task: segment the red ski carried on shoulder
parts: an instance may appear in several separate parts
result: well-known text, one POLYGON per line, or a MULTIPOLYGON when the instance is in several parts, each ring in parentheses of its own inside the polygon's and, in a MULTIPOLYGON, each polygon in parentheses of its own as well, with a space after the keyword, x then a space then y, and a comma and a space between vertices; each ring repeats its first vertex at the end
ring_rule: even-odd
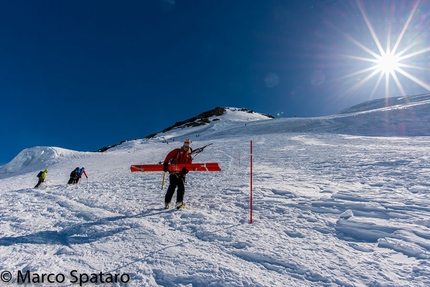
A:
MULTIPOLYGON (((169 164, 168 167, 169 172, 179 172, 185 167, 188 171, 205 172, 217 172, 221 171, 221 170, 217 162, 210 163, 202 163, 180 164, 169 164)), ((163 164, 139 164, 137 165, 131 165, 130 168, 131 172, 163 172, 163 164)))

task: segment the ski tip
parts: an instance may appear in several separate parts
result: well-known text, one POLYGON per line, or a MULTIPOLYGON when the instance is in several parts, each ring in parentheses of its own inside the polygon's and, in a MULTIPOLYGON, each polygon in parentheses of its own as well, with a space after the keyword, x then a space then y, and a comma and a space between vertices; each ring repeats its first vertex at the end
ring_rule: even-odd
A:
POLYGON ((130 166, 131 173, 132 172, 142 172, 146 171, 144 169, 144 167, 132 165, 133 166, 130 166))

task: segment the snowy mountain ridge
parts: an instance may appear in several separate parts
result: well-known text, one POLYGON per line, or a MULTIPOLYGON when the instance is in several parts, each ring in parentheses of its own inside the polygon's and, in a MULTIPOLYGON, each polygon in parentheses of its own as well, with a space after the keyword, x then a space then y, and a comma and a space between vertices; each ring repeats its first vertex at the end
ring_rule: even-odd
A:
MULTIPOLYGON (((300 132, 337 133, 355 135, 378 136, 430 136, 430 95, 421 96, 384 99, 378 99, 355 106, 336 115, 312 118, 278 118, 274 119, 270 116, 251 111, 243 108, 219 108, 203 113, 204 117, 195 117, 183 122, 177 123, 161 132, 145 137, 144 141, 159 141, 163 142, 186 138, 203 140, 207 138, 223 138, 240 134, 260 134, 300 132), (385 102, 398 103, 387 107, 380 107, 385 102), (191 124, 197 122, 204 122, 199 124, 191 124), (213 111, 218 112, 214 116, 213 111), (417 120, 421 124, 416 124, 417 120)), ((74 151, 56 147, 34 147, 23 150, 10 162, 0 167, 0 176, 25 171, 32 166, 31 171, 41 168, 45 165, 52 165, 63 158, 77 157, 87 153, 74 151)), ((143 140, 124 140, 116 145, 103 148, 99 150, 105 152, 111 149, 115 150, 128 148, 143 140)))
POLYGON ((408 96, 396 97, 384 98, 376 99, 364 102, 346 109, 340 112, 340 114, 353 113, 378 109, 385 108, 389 108, 393 106, 413 104, 416 103, 421 103, 430 101, 430 92, 425 94, 416 95, 408 96))
MULTIPOLYGON (((173 125, 162 130, 162 131, 145 136, 144 139, 161 138, 166 141, 174 139, 175 134, 185 134, 180 130, 186 129, 185 133, 187 132, 196 134, 198 132, 214 127, 219 130, 219 123, 213 123, 221 120, 223 126, 235 124, 235 123, 256 121, 261 120, 273 119, 273 116, 261 114, 245 108, 223 107, 217 107, 213 109, 200 114, 184 121, 177 122, 173 125)), ((102 152, 127 142, 127 140, 122 140, 122 141, 114 145, 102 147, 98 151, 102 152)))

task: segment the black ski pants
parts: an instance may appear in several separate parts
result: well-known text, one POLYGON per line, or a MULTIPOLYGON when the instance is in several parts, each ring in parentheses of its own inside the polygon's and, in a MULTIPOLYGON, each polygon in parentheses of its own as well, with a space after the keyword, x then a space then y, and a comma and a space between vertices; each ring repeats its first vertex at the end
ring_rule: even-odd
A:
POLYGON ((177 187, 177 202, 183 202, 185 190, 184 183, 185 178, 181 175, 177 173, 173 173, 169 175, 169 186, 166 193, 165 198, 165 203, 170 203, 170 202, 177 187))
POLYGON ((44 180, 45 179, 39 178, 38 182, 34 188, 36 188, 40 186, 40 184, 44 182, 44 180))

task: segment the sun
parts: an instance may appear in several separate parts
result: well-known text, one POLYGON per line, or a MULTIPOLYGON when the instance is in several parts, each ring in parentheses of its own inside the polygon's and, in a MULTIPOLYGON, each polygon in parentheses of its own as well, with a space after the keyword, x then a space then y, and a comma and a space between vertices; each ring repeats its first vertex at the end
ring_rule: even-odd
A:
POLYGON ((395 42, 391 40, 391 25, 388 30, 387 41, 385 48, 381 43, 368 17, 361 0, 356 0, 358 7, 375 44, 377 48, 377 52, 373 50, 346 33, 341 32, 345 37, 358 47, 368 54, 368 56, 346 55, 341 56, 352 59, 370 63, 369 67, 362 69, 341 77, 342 79, 360 76, 360 81, 344 93, 345 95, 358 89, 374 77, 378 78, 370 96, 373 97, 385 77, 385 97, 389 97, 390 87, 389 89, 390 82, 394 82, 402 96, 407 95, 398 76, 401 75, 429 91, 430 91, 430 84, 414 76, 413 71, 422 70, 430 71, 430 68, 407 63, 405 60, 430 52, 430 46, 418 49, 416 43, 409 43, 407 47, 400 51, 399 50, 400 45, 405 35, 418 8, 420 1, 415 1, 411 11, 404 25, 395 42))
POLYGON ((382 73, 387 74, 392 74, 396 71, 398 71, 399 65, 399 56, 392 54, 385 54, 376 58, 376 69, 382 73))

